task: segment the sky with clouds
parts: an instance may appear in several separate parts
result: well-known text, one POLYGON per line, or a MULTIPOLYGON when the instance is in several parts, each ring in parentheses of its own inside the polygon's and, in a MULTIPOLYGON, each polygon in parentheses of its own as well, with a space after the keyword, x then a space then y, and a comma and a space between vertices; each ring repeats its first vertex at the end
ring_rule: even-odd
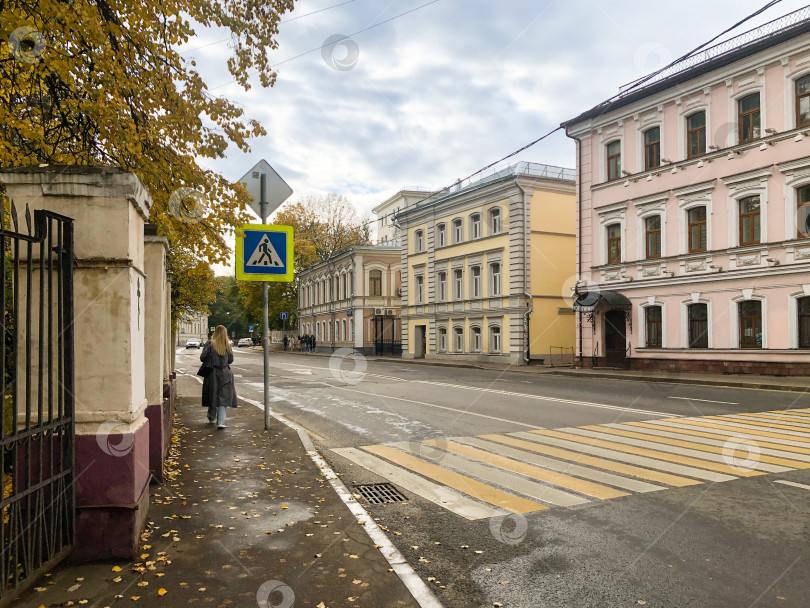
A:
MULTIPOLYGON (((195 59, 213 94, 229 97, 265 126, 269 135, 253 141, 249 156, 232 149, 227 158, 205 164, 236 181, 262 157, 294 188, 293 198, 334 192, 347 196, 363 215, 403 187, 437 188, 449 185, 534 140, 570 118, 617 93, 620 86, 663 66, 713 37, 765 4, 765 0, 688 0, 670 1, 610 0, 301 0, 280 26, 279 46, 270 59, 279 68, 276 86, 265 90, 256 82, 248 92, 233 84, 224 64, 230 50, 222 31, 202 31, 181 50, 195 59), (350 36, 349 40, 318 49, 335 36, 350 36)), ((574 144, 559 132, 509 161, 529 161, 574 168, 574 144)), ((807 5, 808 0, 785 0, 735 31, 739 33, 807 5)))

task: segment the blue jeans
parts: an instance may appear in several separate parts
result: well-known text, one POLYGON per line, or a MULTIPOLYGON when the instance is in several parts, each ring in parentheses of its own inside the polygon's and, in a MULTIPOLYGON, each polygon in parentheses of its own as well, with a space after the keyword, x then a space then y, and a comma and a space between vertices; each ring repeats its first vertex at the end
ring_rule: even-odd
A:
POLYGON ((214 407, 213 405, 208 408, 208 420, 212 421, 216 420, 217 425, 225 425, 227 407, 223 406, 214 407))

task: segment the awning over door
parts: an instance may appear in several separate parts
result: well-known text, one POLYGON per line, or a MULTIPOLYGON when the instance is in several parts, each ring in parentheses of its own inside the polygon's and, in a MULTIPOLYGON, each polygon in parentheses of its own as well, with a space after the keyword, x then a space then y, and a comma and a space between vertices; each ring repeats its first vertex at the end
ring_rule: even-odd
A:
POLYGON ((610 309, 615 309, 628 310, 632 309, 632 305, 628 298, 619 292, 611 291, 590 291, 579 294, 573 305, 575 311, 588 313, 593 312, 597 305, 603 301, 607 303, 610 309))

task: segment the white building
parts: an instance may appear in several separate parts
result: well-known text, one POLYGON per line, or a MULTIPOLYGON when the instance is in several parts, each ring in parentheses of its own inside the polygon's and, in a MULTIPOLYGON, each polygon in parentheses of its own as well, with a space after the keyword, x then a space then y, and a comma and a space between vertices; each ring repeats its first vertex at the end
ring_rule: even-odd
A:
POLYGON ((416 204, 430 200, 431 190, 424 188, 404 188, 372 209, 377 216, 376 229, 377 245, 396 248, 400 248, 402 244, 400 232, 393 222, 394 215, 416 204))
POLYGON ((207 340, 208 332, 208 314, 199 314, 189 319, 179 322, 177 332, 177 346, 184 346, 190 338, 195 338, 200 339, 202 343, 207 340))

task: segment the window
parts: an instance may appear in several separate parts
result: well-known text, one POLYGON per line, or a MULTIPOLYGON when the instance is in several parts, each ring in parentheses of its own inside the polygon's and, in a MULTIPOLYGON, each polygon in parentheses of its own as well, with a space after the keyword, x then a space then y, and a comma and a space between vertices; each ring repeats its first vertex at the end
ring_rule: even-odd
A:
POLYGON ((616 264, 621 263, 621 224, 613 224, 608 226, 607 226, 608 250, 608 264, 616 264))
POLYGON ((348 341, 347 326, 347 321, 344 319, 342 322, 342 333, 343 341, 348 341))
POLYGON ((461 219, 457 219, 453 221, 453 233, 454 243, 458 243, 462 242, 463 238, 463 227, 461 219))
POLYGON ((805 297, 798 299, 798 328, 799 334, 798 347, 804 349, 810 349, 810 297, 805 297))
POLYGON ((447 328, 441 327, 438 331, 438 345, 439 351, 447 352, 447 328))
POLYGON ((417 230, 415 233, 415 251, 420 252, 424 251, 424 232, 421 230, 417 230))
POLYGON ((740 348, 762 348, 762 315, 761 302, 756 300, 751 300, 738 303, 739 311, 740 348))
POLYGON ((454 330, 454 343, 456 352, 464 352, 464 343, 463 328, 457 326, 454 330))
POLYGON ((810 126, 810 74, 796 80, 796 117, 797 127, 801 127, 810 126))
POLYGON ((750 245, 760 243, 760 201, 758 196, 752 196, 741 199, 739 203, 740 231, 739 231, 740 245, 750 245))
POLYGON ((491 291, 490 295, 494 296, 501 295, 501 267, 500 263, 490 263, 491 291))
POLYGON ((500 209, 494 208, 489 210, 489 233, 493 235, 501 233, 501 218, 500 209))
POLYGON ((415 277, 416 281, 416 303, 424 303, 424 277, 420 275, 415 277))
POLYGON ((446 224, 442 223, 437 225, 437 239, 438 247, 444 247, 447 243, 447 237, 446 224))
POLYGON ((463 299, 463 272, 460 268, 454 271, 454 299, 459 300, 463 299))
POLYGON ((688 249, 690 253, 699 252, 703 252, 707 250, 707 226, 706 222, 707 212, 706 207, 697 207, 687 211, 688 223, 688 249))
POLYGON ((744 97, 738 101, 739 139, 740 144, 755 140, 760 137, 760 93, 753 93, 744 97))
POLYGON ((654 216, 645 219, 645 226, 646 258, 651 259, 661 257, 661 216, 654 216))
POLYGON ((470 217, 471 233, 471 239, 477 239, 481 237, 481 216, 478 214, 474 214, 470 217))
POLYGON ((608 181, 618 179, 621 175, 621 141, 615 141, 607 145, 607 169, 608 181))
POLYGON ((696 303, 688 306, 688 340, 689 348, 708 348, 708 305, 704 303, 696 303))
POLYGON ((369 296, 382 296, 382 270, 371 270, 369 273, 369 296))
POLYGON ((805 186, 797 190, 797 238, 810 238, 810 186, 805 186))
POLYGON ((481 329, 478 327, 472 327, 472 346, 471 350, 475 352, 480 352, 482 349, 482 340, 481 329))
POLYGON ((476 298, 481 296, 481 269, 479 266, 471 267, 471 297, 476 297, 476 298))
POLYGON ((655 127, 644 132, 644 141, 645 169, 647 170, 658 167, 661 163, 660 144, 660 127, 655 127))
POLYGON ((489 344, 491 352, 501 352, 501 332, 500 327, 490 327, 490 339, 489 344))
POLYGON ((447 272, 439 272, 438 275, 438 297, 439 301, 447 301, 447 272))
POLYGON ((705 154, 706 150, 706 113, 702 111, 693 114, 686 119, 687 125, 687 158, 691 158, 705 154))
POLYGON ((662 310, 661 306, 650 306, 645 309, 646 333, 646 346, 652 348, 662 348, 662 310))

